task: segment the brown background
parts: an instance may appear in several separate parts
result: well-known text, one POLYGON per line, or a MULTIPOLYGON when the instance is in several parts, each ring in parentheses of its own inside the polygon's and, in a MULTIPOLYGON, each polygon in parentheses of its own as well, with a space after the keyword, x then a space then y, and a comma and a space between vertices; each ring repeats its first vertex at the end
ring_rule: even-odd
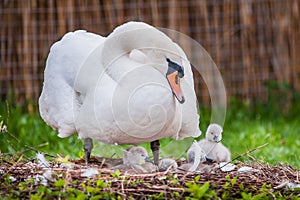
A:
MULTIPOLYGON (((289 84, 291 90, 300 92, 300 0, 183 0, 179 1, 171 0, 167 1, 149 0, 128 1, 122 0, 29 0, 5 0, 0 2, 0 63, 0 94, 2 101, 10 97, 17 103, 25 103, 29 100, 36 102, 42 86, 45 61, 51 44, 61 38, 66 32, 78 29, 83 29, 103 35, 109 34, 115 26, 131 20, 137 20, 144 21, 158 27, 162 27, 176 30, 189 36, 198 41, 209 53, 217 65, 223 76, 228 96, 251 101, 258 100, 267 101, 268 97, 266 83, 273 81, 289 84)), ((195 73, 196 90, 200 102, 208 103, 209 99, 205 86, 199 75, 195 73)))

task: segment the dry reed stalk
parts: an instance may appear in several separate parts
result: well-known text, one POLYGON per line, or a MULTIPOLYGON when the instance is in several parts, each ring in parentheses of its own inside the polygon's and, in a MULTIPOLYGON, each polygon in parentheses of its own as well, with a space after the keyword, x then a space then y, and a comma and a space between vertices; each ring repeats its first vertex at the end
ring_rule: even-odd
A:
POLYGON ((240 83, 237 81, 241 75, 241 66, 240 62, 241 58, 241 52, 240 35, 241 27, 239 19, 239 7, 237 3, 233 3, 232 6, 232 14, 231 12, 233 24, 232 25, 232 31, 231 35, 232 39, 231 48, 232 53, 230 61, 231 66, 231 70, 229 71, 228 78, 229 76, 228 81, 231 82, 231 88, 233 89, 228 88, 229 93, 231 92, 237 94, 236 96, 240 95, 239 94, 240 83), (234 80, 236 81, 231 81, 234 80))
POLYGON ((124 5, 122 2, 122 0, 116 0, 115 3, 115 7, 117 15, 117 19, 115 20, 117 20, 117 24, 119 25, 123 23, 125 19, 124 18, 124 8, 125 10, 124 5))
POLYGON ((75 13, 74 0, 66 0, 67 2, 67 7, 65 8, 66 10, 67 16, 66 21, 67 19, 67 31, 73 31, 75 27, 75 13))
MULTIPOLYGON (((55 31, 57 27, 57 24, 55 20, 55 16, 57 11, 57 7, 55 7, 54 1, 48 1, 48 5, 46 5, 48 9, 45 9, 45 13, 46 17, 45 16, 45 21, 47 25, 46 27, 45 25, 45 32, 43 32, 43 37, 47 38, 47 43, 50 44, 54 38, 56 38, 57 31, 55 31), (46 34, 47 32, 51 34, 46 34)), ((44 46, 42 47, 47 47, 45 46, 44 46)), ((49 46, 48 44, 47 46, 49 46)), ((44 55, 46 55, 45 53, 44 55)))
MULTIPOLYGON (((223 42, 222 46, 219 48, 224 49, 228 49, 227 54, 228 55, 222 56, 222 60, 221 63, 223 63, 223 66, 218 66, 222 69, 222 74, 227 75, 233 74, 234 73, 234 69, 231 65, 234 58, 234 50, 233 45, 234 41, 233 39, 234 15, 234 11, 233 2, 231 1, 226 1, 228 2, 224 2, 223 11, 222 9, 223 16, 222 25, 224 26, 222 38, 223 42)), ((225 84, 227 88, 233 88, 233 85, 231 81, 227 80, 225 84)), ((226 94, 229 95, 230 97, 230 94, 226 94)))
MULTIPOLYGON (((248 81, 248 89, 246 97, 246 100, 251 100, 251 94, 255 93, 256 90, 257 92, 258 86, 257 81, 255 80, 260 80, 260 76, 257 76, 257 74, 255 74, 255 67, 254 69, 255 64, 254 63, 256 59, 256 57, 255 53, 257 48, 257 44, 255 34, 257 28, 255 25, 254 21, 254 17, 252 13, 252 5, 251 1, 250 1, 243 5, 245 5, 244 9, 244 15, 246 11, 247 13, 248 11, 247 16, 248 20, 246 20, 247 33, 248 41, 248 48, 247 53, 249 54, 247 59, 249 59, 247 63, 248 65, 246 70, 248 81)), ((247 79, 243 80, 246 81, 247 79)))
POLYGON ((146 0, 142 0, 144 1, 141 1, 141 8, 142 6, 141 11, 142 13, 141 14, 143 17, 143 21, 149 24, 153 25, 153 18, 152 13, 151 2, 146 0))
MULTIPOLYGON (((176 30, 177 26, 178 26, 177 23, 177 19, 176 21, 178 13, 176 13, 181 11, 177 10, 176 0, 171 0, 169 1, 168 2, 168 24, 167 28, 172 30, 176 30)), ((173 31, 168 31, 168 35, 172 38, 175 39, 176 35, 173 31)))
POLYGON ((160 22, 162 21, 159 19, 159 15, 158 6, 157 0, 154 0, 150 1, 150 3, 151 13, 153 25, 160 27, 162 27, 160 22))
MULTIPOLYGON (((189 17, 188 2, 184 1, 180 1, 179 5, 177 5, 177 8, 180 14, 178 18, 177 16, 177 21, 178 27, 176 31, 179 31, 181 34, 190 35, 190 29, 189 17)), ((191 47, 190 40, 182 36, 181 36, 177 39, 179 42, 179 43, 184 50, 187 55, 191 55, 191 47)))
POLYGON ((285 39, 286 32, 288 31, 289 21, 287 14, 289 14, 281 11, 282 9, 286 10, 285 7, 286 7, 285 3, 282 1, 276 4, 272 2, 270 2, 271 7, 270 11, 272 11, 272 8, 277 11, 273 16, 275 21, 274 26, 273 37, 274 35, 274 44, 275 42, 273 53, 273 57, 272 57, 274 68, 276 68, 279 78, 280 81, 285 81, 290 82, 288 72, 289 64, 288 62, 289 54, 288 48, 285 39), (279 10, 279 15, 278 13, 279 10))
POLYGON ((106 22, 107 28, 107 30, 111 31, 113 30, 115 26, 114 19, 115 16, 113 14, 112 2, 109 0, 104 0, 102 6, 103 4, 104 16, 106 22))
MULTIPOLYGON (((251 75, 250 69, 251 67, 251 59, 250 55, 251 51, 251 47, 250 46, 253 41, 251 39, 251 29, 253 25, 253 23, 249 12, 249 6, 250 6, 248 1, 242 1, 244 2, 240 2, 240 12, 241 22, 243 27, 241 31, 241 47, 243 63, 243 95, 245 99, 249 99, 250 85, 249 80, 247 80, 251 75)), ((252 88, 252 84, 251 82, 251 86, 252 88)))
POLYGON ((266 3, 262 3, 260 4, 252 4, 253 19, 255 26, 251 37, 255 37, 256 47, 256 49, 252 49, 253 57, 255 59, 253 65, 255 76, 257 76, 256 80, 258 88, 257 88, 256 92, 260 92, 262 94, 261 97, 262 100, 266 100, 268 96, 264 95, 263 96, 264 92, 262 85, 262 81, 263 82, 262 78, 270 76, 269 75, 269 67, 264 68, 260 68, 255 62, 260 63, 259 65, 268 66, 269 62, 265 59, 263 58, 267 58, 267 51, 264 38, 266 38, 264 28, 265 30, 265 26, 261 26, 264 20, 268 20, 266 16, 262 16, 261 14, 265 12, 267 4, 266 3), (256 37, 254 36, 257 35, 256 37))
POLYGON ((103 21, 102 19, 103 17, 100 4, 99 1, 95 0, 94 0, 92 6, 94 7, 92 8, 97 8, 95 12, 91 12, 93 13, 92 23, 92 26, 94 26, 94 24, 98 24, 100 25, 96 25, 95 28, 93 27, 95 29, 95 33, 96 32, 102 31, 102 35, 103 34, 103 30, 99 27, 102 27, 103 21), (97 23, 94 22, 97 21, 97 23))
POLYGON ((292 9, 291 16, 291 28, 289 40, 291 56, 292 73, 293 81, 293 85, 297 92, 300 92, 300 58, 299 54, 300 50, 300 28, 299 24, 300 12, 300 2, 296 0, 289 3, 293 4, 291 5, 292 9))
POLYGON ((67 31, 67 15, 66 11, 67 5, 67 1, 58 1, 56 2, 57 20, 57 29, 58 35, 62 35, 66 33, 67 31))
MULTIPOLYGON (((7 50, 8 41, 3 39, 3 40, 0 41, 0 64, 1 68, 0 73, 0 86, 1 90, 0 94, 1 98, 7 91, 8 86, 10 85, 8 80, 11 80, 11 74, 7 65, 3 65, 7 63, 7 57, 10 56, 6 54, 7 50), (2 89, 5 88, 5 90, 2 89)), ((6 38, 8 35, 8 24, 6 23, 4 23, 0 31, 0 37, 2 38, 6 38)), ((8 16, 7 12, 0 12, 0 21, 3 22, 8 21, 8 16)), ((0 8, 1 10, 3 9, 4 10, 7 5, 4 4, 6 3, 2 3, 0 8)))
MULTIPOLYGON (((18 92, 19 92, 17 88, 21 88, 18 86, 23 84, 19 84, 20 80, 16 78, 19 73, 19 69, 17 64, 18 60, 18 58, 20 55, 19 49, 17 48, 20 43, 21 35, 19 27, 21 27, 21 21, 15 22, 17 19, 18 14, 14 15, 10 13, 9 15, 9 19, 8 24, 10 24, 16 23, 17 27, 10 26, 8 25, 8 40, 9 46, 8 44, 7 48, 10 49, 9 55, 7 60, 10 68, 10 72, 12 75, 12 80, 10 80, 11 84, 10 84, 14 89, 13 97, 17 102, 18 98, 18 92), (14 34, 18 35, 20 37, 13 38, 14 34)), ((10 9, 17 7, 18 7, 19 2, 13 2, 10 4, 8 4, 10 9)))
MULTIPOLYGON (((31 45, 30 48, 27 53, 30 53, 31 55, 31 64, 27 67, 32 67, 31 73, 30 84, 32 88, 31 94, 28 95, 32 96, 29 98, 37 99, 38 97, 39 89, 39 84, 35 77, 37 76, 38 72, 38 46, 38 40, 39 42, 38 35, 39 35, 37 29, 38 21, 36 20, 37 16, 36 13, 38 8, 37 1, 35 0, 31 0, 31 10, 32 10, 30 19, 31 24, 30 29, 30 33, 32 40, 30 40, 31 45)), ((33 109, 34 108, 30 107, 29 111, 33 111, 33 109)), ((32 104, 27 105, 29 106, 32 106, 32 104)))
MULTIPOLYGON (((211 47, 208 43, 211 41, 210 26, 208 9, 207 0, 202 0, 204 1, 198 1, 197 0, 195 13, 198 13, 202 20, 195 19, 196 21, 196 27, 199 27, 200 37, 195 39, 202 45, 206 42, 207 46, 206 44, 204 47, 207 52, 211 52, 211 47)), ((199 76, 195 78, 199 81, 196 82, 198 89, 196 86, 196 92, 197 94, 201 94, 203 103, 205 105, 209 105, 210 101, 210 98, 206 83, 204 82, 202 77, 206 75, 205 74, 201 74, 202 78, 199 76)), ((191 61, 194 63, 200 68, 203 63, 201 59, 202 59, 200 55, 195 55, 193 60, 191 61)))
POLYGON ((220 49, 219 49, 221 45, 220 38, 221 38, 220 33, 222 33, 218 30, 222 27, 219 25, 221 25, 219 21, 221 16, 218 15, 222 14, 219 12, 219 6, 217 1, 215 0, 212 6, 212 21, 211 25, 212 25, 214 30, 213 33, 213 38, 214 52, 213 57, 216 64, 218 67, 220 64, 220 49))
POLYGON ((29 41, 30 35, 30 26, 31 16, 30 18, 31 1, 30 3, 26 1, 22 1, 21 6, 22 4, 22 8, 24 8, 24 12, 22 14, 23 23, 22 26, 23 26, 22 39, 23 44, 20 44, 20 57, 23 62, 22 69, 23 73, 22 74, 23 78, 23 82, 25 89, 25 98, 30 100, 32 92, 31 79, 32 78, 30 70, 30 66, 31 60, 29 52, 30 52, 30 45, 29 41))
POLYGON ((158 0, 158 5, 157 3, 158 7, 158 18, 160 22, 159 27, 168 28, 170 28, 168 24, 170 19, 168 18, 169 12, 170 2, 168 1, 160 1, 158 0))

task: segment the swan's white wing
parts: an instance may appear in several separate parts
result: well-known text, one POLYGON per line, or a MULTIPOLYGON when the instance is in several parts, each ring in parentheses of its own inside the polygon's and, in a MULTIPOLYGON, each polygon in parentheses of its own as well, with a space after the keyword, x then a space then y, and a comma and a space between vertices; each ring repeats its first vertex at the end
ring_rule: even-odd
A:
POLYGON ((60 137, 66 137, 72 134, 76 131, 74 123, 77 111, 80 106, 80 94, 74 90, 74 86, 78 72, 85 60, 92 51, 104 41, 104 38, 98 35, 86 32, 87 31, 79 30, 81 31, 70 32, 64 35, 64 37, 59 41, 52 45, 47 59, 45 72, 44 75, 44 83, 42 92, 39 101, 39 107, 41 116, 45 121, 49 125, 55 129, 58 129, 60 137))

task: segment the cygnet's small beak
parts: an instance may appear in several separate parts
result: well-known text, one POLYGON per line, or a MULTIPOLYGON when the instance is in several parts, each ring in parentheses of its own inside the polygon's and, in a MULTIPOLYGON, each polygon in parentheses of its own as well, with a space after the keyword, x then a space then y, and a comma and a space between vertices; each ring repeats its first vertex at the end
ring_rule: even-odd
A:
POLYGON ((218 136, 214 136, 213 140, 218 143, 222 140, 219 140, 218 136))
POLYGON ((208 162, 212 163, 213 161, 214 160, 205 156, 207 162, 208 162))
POLYGON ((148 157, 146 157, 145 160, 147 162, 154 163, 154 161, 148 157))

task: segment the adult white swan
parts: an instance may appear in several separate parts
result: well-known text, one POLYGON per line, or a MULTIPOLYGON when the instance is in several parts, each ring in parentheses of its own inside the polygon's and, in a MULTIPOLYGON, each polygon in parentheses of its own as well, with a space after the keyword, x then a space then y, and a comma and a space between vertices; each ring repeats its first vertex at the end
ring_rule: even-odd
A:
POLYGON ((185 54, 181 48, 162 32, 151 26, 142 22, 128 22, 116 28, 107 38, 81 30, 65 34, 61 40, 52 45, 46 64, 43 89, 39 101, 40 113, 45 122, 59 132, 58 137, 66 137, 78 132, 79 137, 84 139, 85 160, 88 164, 93 145, 92 138, 110 144, 135 144, 143 142, 151 142, 151 147, 156 165, 159 160, 159 139, 169 137, 180 139, 191 136, 196 137, 200 135, 199 124, 193 78, 190 64, 185 54))

